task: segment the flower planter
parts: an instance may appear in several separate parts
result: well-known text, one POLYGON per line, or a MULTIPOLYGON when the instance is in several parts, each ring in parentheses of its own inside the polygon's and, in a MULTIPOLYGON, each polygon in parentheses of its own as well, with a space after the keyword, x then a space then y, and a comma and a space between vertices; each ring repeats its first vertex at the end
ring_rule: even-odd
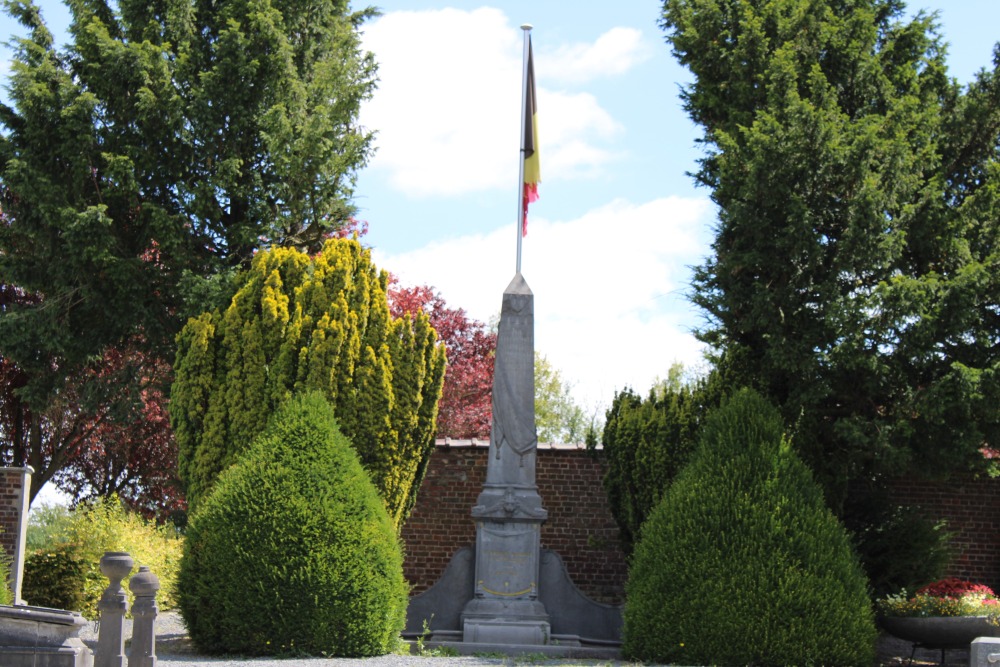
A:
POLYGON ((1000 626, 991 623, 987 616, 917 617, 897 617, 887 616, 880 618, 880 623, 887 632, 898 638, 912 642, 926 648, 939 649, 948 649, 967 648, 975 638, 983 636, 1000 636, 1000 626))

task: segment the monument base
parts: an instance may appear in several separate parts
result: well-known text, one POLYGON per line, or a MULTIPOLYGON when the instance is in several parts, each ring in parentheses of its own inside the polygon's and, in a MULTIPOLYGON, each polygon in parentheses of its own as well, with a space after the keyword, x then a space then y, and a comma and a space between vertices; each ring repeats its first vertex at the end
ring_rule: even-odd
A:
POLYGON ((551 633, 548 615, 540 602, 528 600, 518 600, 510 601, 491 599, 472 599, 466 606, 462 616, 463 642, 474 643, 536 645, 548 644, 551 633))
MULTIPOLYGON (((601 658, 611 654, 621 644, 622 618, 622 607, 599 603, 589 599, 574 585, 560 557, 550 550, 542 549, 540 574, 539 599, 548 615, 550 646, 565 649, 573 645, 598 649, 601 658)), ((463 642, 466 607, 473 602, 475 559, 474 548, 464 547, 456 552, 441 578, 428 590, 410 599, 404 637, 413 640, 420 638, 429 646, 433 644, 454 648, 463 642)), ((556 654, 583 658, 586 652, 558 653, 556 654)), ((482 645, 470 641, 465 648, 482 645)), ((510 649, 517 653, 517 645, 511 644, 510 649)))
POLYGON ((462 642, 460 636, 453 640, 437 639, 437 632, 433 639, 419 642, 412 640, 408 641, 411 653, 418 655, 444 648, 450 654, 473 656, 503 654, 509 656, 529 656, 532 662, 539 654, 549 659, 600 660, 605 662, 622 660, 622 653, 619 647, 613 646, 581 645, 573 643, 571 639, 564 639, 559 635, 553 635, 549 645, 494 644, 462 642))

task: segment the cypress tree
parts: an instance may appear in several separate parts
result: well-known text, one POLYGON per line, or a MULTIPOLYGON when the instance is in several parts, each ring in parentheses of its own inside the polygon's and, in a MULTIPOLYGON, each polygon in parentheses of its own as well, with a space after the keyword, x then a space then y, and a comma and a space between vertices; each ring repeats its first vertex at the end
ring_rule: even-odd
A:
MULTIPOLYGON (((286 245, 317 253, 327 235, 350 226, 356 173, 371 157, 373 135, 356 122, 361 104, 375 90, 375 57, 361 49, 361 25, 377 13, 372 7, 353 12, 348 3, 337 0, 68 0, 69 42, 58 46, 32 0, 13 0, 0 5, 25 34, 13 38, 7 102, 0 103, 0 367, 0 409, 12 423, 0 444, 0 459, 36 466, 32 493, 72 461, 78 445, 64 446, 52 425, 70 421, 66 391, 85 393, 88 413, 108 409, 124 415, 118 382, 105 387, 87 377, 105 354, 132 349, 160 361, 174 356, 173 340, 187 317, 224 302, 230 295, 228 277, 248 266, 255 250, 264 245, 286 245)), ((143 389, 136 373, 128 380, 136 394, 143 389)))
POLYGON ((203 652, 255 655, 329 655, 357 657, 385 654, 395 648, 405 621, 408 588, 402 573, 401 543, 371 480, 338 426, 330 406, 318 391, 290 398, 275 415, 264 432, 221 477, 190 523, 179 575, 179 605, 194 644, 203 652))
POLYGON ((690 383, 667 383, 653 388, 645 399, 629 389, 617 393, 607 413, 602 438, 603 453, 608 463, 603 483, 612 513, 619 527, 622 545, 627 555, 631 554, 641 527, 665 493, 670 484, 689 459, 695 448, 699 430, 707 412, 721 401, 723 385, 717 373, 690 383))

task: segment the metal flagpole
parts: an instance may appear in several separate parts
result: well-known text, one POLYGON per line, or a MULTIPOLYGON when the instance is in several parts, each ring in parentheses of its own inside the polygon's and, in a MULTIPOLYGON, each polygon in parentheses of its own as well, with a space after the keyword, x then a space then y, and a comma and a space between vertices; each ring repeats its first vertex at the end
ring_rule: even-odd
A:
POLYGON ((526 108, 528 96, 528 61, 530 33, 533 26, 529 24, 524 24, 520 26, 524 33, 522 87, 521 118, 519 174, 519 193, 517 223, 517 245, 516 272, 520 274, 521 268, 522 244, 525 188, 524 183, 525 150, 524 141, 526 130, 526 123, 531 121, 527 117, 526 108))

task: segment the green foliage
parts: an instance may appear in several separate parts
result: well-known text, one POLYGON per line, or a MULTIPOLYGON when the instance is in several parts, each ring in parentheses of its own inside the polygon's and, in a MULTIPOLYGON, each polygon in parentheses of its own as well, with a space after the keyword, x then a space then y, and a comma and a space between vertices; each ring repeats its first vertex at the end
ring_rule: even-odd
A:
POLYGON ((872 665, 876 631, 863 573, 854 555, 847 533, 823 502, 822 491, 782 435, 782 418, 776 409, 756 393, 743 389, 710 414, 702 431, 698 449, 646 523, 632 559, 625 607, 624 650, 630 657, 654 662, 683 664, 770 665, 811 664, 872 665))
POLYGON ((438 400, 442 391, 445 357, 425 314, 391 319, 385 295, 387 277, 372 265, 369 251, 353 240, 329 241, 315 257, 287 248, 259 252, 228 307, 192 318, 179 335, 170 415, 179 447, 180 473, 187 486, 187 499, 194 508, 203 501, 216 479, 258 435, 277 408, 294 392, 311 389, 321 391, 332 405, 340 423, 372 477, 396 526, 400 527, 411 508, 433 446, 438 400))
MULTIPOLYGON (((0 394, 23 425, 0 442, 0 457, 35 466, 37 488, 71 460, 73 448, 46 441, 54 430, 41 416, 58 425, 69 410, 60 388, 107 352, 129 341, 157 359, 173 358, 173 339, 186 318, 228 297, 228 276, 249 263, 257 247, 282 244, 317 252, 328 235, 351 226, 356 173, 371 156, 373 134, 357 123, 361 103, 372 95, 376 79, 374 57, 360 49, 360 29, 375 10, 354 11, 342 0, 85 0, 66 2, 70 17, 68 45, 58 46, 31 0, 10 0, 1 7, 23 30, 14 40, 6 104, 0 104, 0 320, 0 361, 17 366, 16 394, 0 394)), ((106 406, 122 388, 92 379, 86 382, 87 410, 106 406)))
POLYGON ((57 504, 33 503, 30 509, 26 534, 26 552, 31 552, 53 548, 57 545, 66 542, 72 524, 73 518, 70 508, 65 505, 57 504))
POLYGON ((844 520, 847 525, 859 527, 853 536, 859 548, 862 564, 868 574, 870 587, 876 596, 898 593, 905 589, 912 590, 925 583, 943 577, 952 559, 951 535, 945 522, 931 520, 916 507, 897 505, 887 498, 885 493, 881 488, 864 494, 857 484, 852 502, 848 504, 844 520))
MULTIPOLYGON (((9 605, 13 603, 13 595, 10 586, 10 557, 0 549, 0 605, 9 605)), ((0 529, 0 533, 3 533, 2 529, 0 529)))
MULTIPOLYGON (((25 542, 32 545, 27 558, 22 597, 33 604, 48 604, 39 601, 57 590, 64 599, 74 599, 72 591, 78 588, 81 599, 77 608, 88 618, 97 619, 97 604, 109 580, 100 572, 99 562, 105 551, 127 551, 135 561, 134 574, 140 565, 148 565, 161 582, 157 600, 161 609, 174 609, 177 604, 177 579, 184 542, 171 525, 158 526, 136 513, 127 511, 116 497, 78 506, 72 510, 62 506, 45 506, 32 512, 25 542), (52 575, 44 568, 48 562, 56 572, 65 572, 66 581, 59 581, 60 575, 52 575), (38 568, 29 572, 28 563, 33 559, 37 560, 38 568), (38 591, 39 600, 29 597, 29 591, 38 591), (81 569, 82 580, 77 580, 76 567, 81 569)), ((126 588, 131 604, 133 596, 127 589, 127 577, 126 588)))
MULTIPOLYGON (((31 605, 61 609, 79 611, 88 606, 85 597, 89 567, 82 559, 78 550, 74 545, 60 544, 49 550, 41 550, 27 553, 24 566, 22 589, 22 598, 31 605)), ((91 609, 88 617, 96 619, 95 600, 90 600, 91 609)))
POLYGON ((699 333, 734 386, 754 386, 779 406, 790 432, 803 435, 800 450, 838 514, 845 515, 853 483, 920 471, 936 475, 983 464, 980 448, 1000 444, 1000 305, 1000 160, 1000 55, 964 89, 947 76, 944 48, 932 15, 905 17, 903 3, 892 0, 786 0, 762 3, 742 0, 664 0, 663 24, 676 56, 695 76, 681 96, 692 119, 703 127, 706 153, 696 178, 711 189, 719 214, 712 255, 695 272, 693 301, 704 310, 708 323, 699 333))
POLYGON ((559 370, 552 366, 545 356, 536 351, 534 361, 535 413, 536 430, 539 442, 560 443, 577 443, 583 440, 587 426, 585 412, 573 399, 570 386, 563 378, 559 370))
POLYGON ((405 620, 408 590, 402 575, 402 550, 393 526, 377 493, 346 437, 338 429, 332 408, 318 391, 290 399, 274 416, 266 431, 219 479, 212 492, 191 519, 181 573, 180 607, 193 641, 203 652, 259 655, 294 654, 361 656, 383 654, 393 650, 405 620))
POLYGON ((707 412, 720 401, 722 385, 715 374, 689 382, 682 382, 676 368, 671 370, 671 381, 659 383, 645 400, 628 389, 616 394, 611 407, 607 412, 602 439, 603 453, 608 465, 603 482, 611 511, 619 527, 622 544, 626 554, 631 554, 641 527, 665 493, 671 482, 688 460, 696 445, 699 429, 707 412))

